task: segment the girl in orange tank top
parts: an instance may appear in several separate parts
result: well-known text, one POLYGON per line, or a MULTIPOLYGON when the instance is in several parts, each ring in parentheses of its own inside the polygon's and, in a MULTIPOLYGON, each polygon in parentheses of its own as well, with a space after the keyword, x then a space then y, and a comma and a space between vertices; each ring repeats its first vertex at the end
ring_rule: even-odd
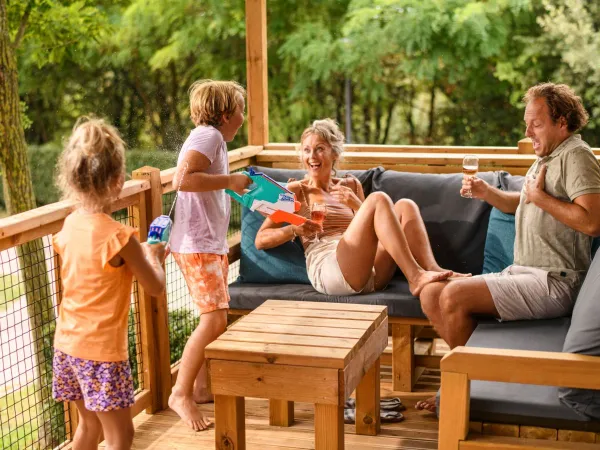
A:
POLYGON ((140 244, 135 229, 114 220, 111 216, 111 205, 123 187, 125 172, 124 144, 117 130, 100 119, 85 119, 78 121, 60 158, 58 183, 65 197, 78 202, 75 209, 65 220, 62 230, 53 237, 53 246, 61 261, 60 269, 63 288, 54 341, 53 378, 53 397, 58 401, 70 401, 75 403, 79 414, 79 424, 73 438, 73 448, 96 448, 102 432, 109 448, 130 448, 133 437, 133 426, 130 409, 134 402, 133 382, 128 357, 128 320, 133 275, 149 295, 159 295, 165 288, 165 275, 162 266, 165 256, 164 244, 140 244))

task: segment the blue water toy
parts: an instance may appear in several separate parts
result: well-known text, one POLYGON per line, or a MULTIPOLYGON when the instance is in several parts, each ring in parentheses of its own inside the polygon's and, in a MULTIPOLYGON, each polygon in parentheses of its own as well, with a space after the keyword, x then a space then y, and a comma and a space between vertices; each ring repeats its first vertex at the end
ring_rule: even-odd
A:
POLYGON ((147 241, 150 244, 157 244, 161 242, 169 242, 170 233, 172 228, 172 221, 168 215, 161 215, 152 221, 149 229, 147 241))
POLYGON ((258 211, 266 215, 276 223, 286 222, 299 226, 305 222, 307 219, 294 213, 300 209, 300 202, 296 201, 295 194, 287 189, 264 173, 255 171, 253 167, 249 167, 248 171, 241 172, 252 180, 256 187, 242 195, 227 189, 226 193, 240 203, 248 208, 252 211, 258 211))

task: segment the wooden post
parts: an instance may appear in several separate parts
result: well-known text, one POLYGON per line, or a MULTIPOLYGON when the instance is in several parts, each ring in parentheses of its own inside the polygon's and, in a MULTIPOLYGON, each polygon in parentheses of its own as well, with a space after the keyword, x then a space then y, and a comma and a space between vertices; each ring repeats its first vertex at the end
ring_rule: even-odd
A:
POLYGON ((343 406, 326 404, 315 404, 315 450, 344 450, 344 427, 343 406))
POLYGON ((534 154, 533 143, 530 138, 522 138, 518 143, 518 149, 517 153, 522 154, 534 154))
POLYGON ((245 431, 245 401, 244 397, 220 395, 215 395, 214 401, 215 405, 215 449, 220 450, 245 450, 246 446, 245 431))
POLYGON ((380 359, 378 358, 364 376, 360 382, 356 390, 356 408, 355 412, 356 430, 356 434, 376 436, 380 431, 380 359))
POLYGON ((470 386, 467 374, 448 372, 442 372, 440 407, 439 446, 439 450, 459 450, 460 441, 465 440, 468 434, 469 428, 470 398, 470 386))
MULTIPOLYGON (((166 292, 157 297, 152 297, 143 291, 142 286, 138 284, 142 349, 144 372, 144 388, 150 390, 152 394, 152 403, 146 412, 151 413, 167 408, 168 399, 171 391, 170 349, 166 292)), ((162 214, 162 188, 159 169, 146 166, 133 171, 133 179, 142 179, 150 181, 150 189, 140 193, 140 202, 134 211, 139 229, 140 241, 145 242, 151 221, 162 214)))
POLYGON ((247 71, 248 117, 249 125, 249 145, 265 145, 269 142, 268 125, 268 85, 267 62, 267 32, 266 9, 266 0, 246 0, 246 49, 247 71))
POLYGON ((275 426, 288 427, 292 426, 294 421, 294 402, 290 401, 274 399, 269 399, 269 422, 271 426, 275 426))
POLYGON ((414 331, 412 325, 396 324, 392 324, 392 360, 393 374, 392 387, 393 391, 411 392, 414 384, 414 371, 415 367, 414 362, 414 331))

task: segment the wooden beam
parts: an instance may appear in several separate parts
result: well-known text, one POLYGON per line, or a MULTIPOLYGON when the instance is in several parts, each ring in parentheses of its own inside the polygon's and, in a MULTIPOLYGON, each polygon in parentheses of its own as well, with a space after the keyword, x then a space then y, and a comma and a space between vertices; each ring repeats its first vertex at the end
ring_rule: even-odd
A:
POLYGON ((523 138, 525 139, 521 139, 518 143, 518 153, 523 154, 534 154, 533 143, 530 138, 523 138))
MULTIPOLYGON (((439 146, 433 145, 429 146, 419 145, 382 145, 360 144, 348 144, 344 145, 344 150, 350 152, 379 152, 402 153, 449 153, 472 154, 525 154, 534 153, 530 138, 523 138, 519 143, 518 147, 490 146, 439 146)), ((298 143, 269 143, 264 146, 265 150, 296 150, 298 143)), ((592 148, 594 154, 600 155, 600 148, 592 148)))
MULTIPOLYGON (((469 440, 463 441, 459 443, 459 448, 467 450, 483 449, 490 450, 555 450, 559 449, 566 450, 593 450, 598 449, 597 444, 581 443, 573 443, 557 441, 553 441, 538 439, 531 439, 511 437, 505 437, 473 434, 469 436, 469 440)), ((440 439, 440 449, 444 448, 441 445, 442 441, 440 439)))
POLYGON ((600 357, 566 353, 481 348, 471 347, 456 347, 441 360, 441 368, 442 372, 452 372, 466 374, 470 380, 496 381, 501 382, 569 387, 587 389, 599 389, 600 385, 597 375, 600 370, 600 357))
POLYGON ((268 143, 268 85, 267 62, 267 29, 266 0, 246 0, 246 50, 247 72, 248 113, 249 131, 249 144, 262 146, 268 143))
MULTIPOLYGON (((461 166, 465 153, 399 153, 377 152, 364 153, 362 152, 344 152, 341 162, 348 164, 370 163, 371 165, 375 164, 421 164, 446 166, 450 165, 461 166)), ((518 167, 530 167, 536 160, 536 155, 520 154, 495 154, 493 155, 480 155, 479 162, 480 166, 501 167, 507 166, 518 167)), ((259 164, 265 162, 293 162, 298 160, 298 156, 295 151, 285 150, 266 150, 257 155, 257 161, 259 164)))

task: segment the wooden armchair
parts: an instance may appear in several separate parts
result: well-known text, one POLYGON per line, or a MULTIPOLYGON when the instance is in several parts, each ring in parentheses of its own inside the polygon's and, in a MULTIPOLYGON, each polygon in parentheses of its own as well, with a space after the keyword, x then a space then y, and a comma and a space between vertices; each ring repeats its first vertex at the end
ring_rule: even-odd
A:
POLYGON ((476 380, 593 389, 600 389, 600 357, 564 353, 495 349, 471 347, 457 347, 445 356, 441 362, 442 377, 441 386, 439 444, 439 450, 474 449, 506 450, 521 449, 598 449, 600 446, 593 444, 495 436, 469 433, 470 423, 470 380, 476 380))

